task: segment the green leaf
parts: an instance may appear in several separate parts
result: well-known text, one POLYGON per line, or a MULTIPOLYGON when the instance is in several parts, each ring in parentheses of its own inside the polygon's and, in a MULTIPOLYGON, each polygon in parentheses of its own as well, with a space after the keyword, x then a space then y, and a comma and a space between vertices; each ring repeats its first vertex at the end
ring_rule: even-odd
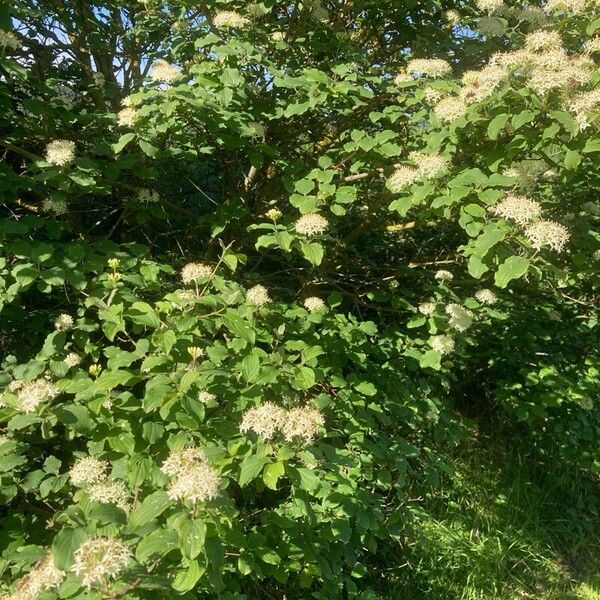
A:
POLYGON ((275 565, 280 563, 281 559, 275 550, 269 548, 263 547, 258 547, 255 551, 261 560, 266 563, 275 565))
POLYGON ((252 344, 255 342, 255 334, 248 322, 243 319, 237 314, 231 311, 222 316, 223 325, 224 324, 230 332, 252 344))
POLYGON ((240 474, 238 480, 239 485, 242 487, 257 477, 260 473, 265 465, 269 462, 269 458, 263 455, 257 454, 252 454, 245 457, 240 466, 240 474))
POLYGON ((178 546, 178 537, 176 532, 166 529, 159 529, 142 538, 137 547, 135 552, 136 558, 140 563, 146 563, 153 555, 163 556, 178 546))
POLYGON ((494 117, 489 124, 487 129, 488 137, 492 140, 496 140, 498 137, 500 132, 505 126, 509 119, 510 119, 511 115, 506 113, 502 113, 494 117))
POLYGON ((291 384, 294 389, 301 390, 305 390, 309 389, 314 385, 316 380, 314 370, 308 367, 304 366, 299 366, 294 369, 294 377, 291 384))
POLYGON ((117 154, 121 152, 125 147, 128 144, 135 138, 136 134, 131 132, 123 135, 119 138, 118 142, 112 145, 113 151, 117 154))
POLYGON ((538 113, 530 110, 525 110, 515 115, 514 115, 511 122, 515 130, 520 128, 523 125, 530 122, 535 118, 538 113))
POLYGON ((53 555, 56 567, 64 571, 68 571, 73 563, 73 554, 86 539, 88 536, 84 529, 64 529, 55 536, 52 546, 53 555))
POLYGON ((280 477, 282 477, 285 473, 285 467, 284 463, 280 462, 275 462, 265 465, 263 472, 263 481, 267 487, 273 490, 277 490, 277 483, 280 477))
POLYGON ((193 589, 206 570, 206 568, 200 564, 198 560, 188 561, 187 567, 183 570, 179 571, 172 582, 172 586, 175 590, 183 593, 193 589))
POLYGON ((148 303, 142 302, 134 302, 128 311, 128 315, 134 323, 149 326, 156 329, 160 327, 161 321, 153 308, 148 303))
POLYGON ((526 274, 530 263, 528 259, 520 256, 511 256, 500 265, 495 275, 495 285, 503 289, 511 280, 519 278, 526 274))
POLYGON ((425 352, 420 358, 419 363, 422 368, 431 368, 437 370, 441 369, 441 354, 437 351, 432 349, 425 352))
POLYGON ((139 140, 139 145, 142 151, 148 156, 154 159, 158 155, 159 149, 148 142, 144 140, 139 140))
POLYGON ((251 383, 255 382, 258 377, 260 369, 260 362, 257 356, 251 354, 245 357, 242 362, 241 370, 242 376, 246 382, 251 383))
POLYGON ((204 547, 206 536, 207 527, 204 521, 199 519, 191 520, 187 518, 180 523, 179 530, 179 542, 183 555, 189 559, 193 559, 197 557, 204 547))
POLYGON ((316 266, 320 265, 322 261, 324 254, 324 249, 322 245, 318 243, 310 242, 301 242, 301 250, 304 257, 312 264, 316 266))
POLYGON ((129 524, 130 528, 135 529, 146 524, 160 515, 170 506, 171 502, 166 491, 158 491, 147 496, 144 500, 131 514, 129 520, 129 524))
POLYGON ((576 170, 579 165, 581 161, 581 156, 578 151, 572 150, 568 150, 565 155, 564 165, 567 170, 576 170))

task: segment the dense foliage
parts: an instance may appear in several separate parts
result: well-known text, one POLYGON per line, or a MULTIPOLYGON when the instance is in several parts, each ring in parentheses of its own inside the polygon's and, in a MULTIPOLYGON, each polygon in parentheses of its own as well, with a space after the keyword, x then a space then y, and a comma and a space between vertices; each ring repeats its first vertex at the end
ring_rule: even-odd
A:
POLYGON ((42 598, 376 598, 381 589, 372 571, 375 558, 435 541, 437 529, 418 531, 424 516, 418 499, 448 479, 456 445, 471 436, 473 418, 499 423, 527 444, 536 461, 554 462, 596 476, 600 466, 599 351, 598 347, 600 126, 600 9, 593 0, 550 0, 534 3, 349 0, 278 2, 111 1, 95 3, 20 0, 0 8, 0 190, 2 194, 0 277, 0 431, 0 563, 6 599, 42 598))

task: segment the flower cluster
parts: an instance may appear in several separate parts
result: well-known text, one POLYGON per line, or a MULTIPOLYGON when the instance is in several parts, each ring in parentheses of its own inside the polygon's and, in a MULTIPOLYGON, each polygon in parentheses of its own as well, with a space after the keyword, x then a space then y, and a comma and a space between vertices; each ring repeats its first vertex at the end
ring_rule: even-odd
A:
POLYGON ((408 62, 406 69, 407 72, 422 76, 441 77, 451 74, 452 70, 451 66, 447 61, 440 59, 413 59, 408 62))
POLYGON ((489 305, 495 305, 498 299, 495 293, 488 289, 483 289, 475 292, 475 298, 482 304, 489 305))
POLYGON ((434 276, 438 281, 451 281, 453 278, 453 274, 446 270, 442 269, 437 271, 436 272, 434 276))
POLYGON ((387 180, 387 187, 391 192, 398 193, 408 186, 423 178, 431 179, 444 172, 448 167, 448 160, 438 154, 427 154, 415 151, 410 153, 409 158, 418 165, 415 167, 404 165, 398 167, 387 180))
POLYGON ((175 67, 164 60, 160 59, 153 64, 150 74, 151 80, 168 83, 172 83, 181 77, 181 72, 175 67))
POLYGON ((326 304, 321 298, 317 297, 309 297, 304 300, 304 307, 311 312, 322 311, 326 310, 326 304))
POLYGON ((541 207, 539 203, 524 196, 514 195, 507 195, 501 202, 492 207, 493 213, 506 219, 512 220, 521 225, 525 224, 541 216, 541 207))
POLYGON ((315 437, 320 427, 324 425, 324 416, 318 409, 309 406, 297 407, 287 410, 280 407, 271 402, 266 402, 251 408, 244 413, 240 427, 242 433, 252 431, 265 441, 272 439, 279 430, 287 441, 291 441, 296 438, 301 438, 307 442, 311 442, 315 437))
POLYGON ((151 190, 147 188, 142 188, 138 190, 137 197, 138 201, 148 203, 156 203, 160 201, 160 195, 155 190, 151 190))
POLYGON ((121 481, 113 480, 106 480, 92 485, 87 491, 90 500, 103 503, 113 504, 127 512, 129 509, 129 505, 128 501, 129 493, 126 487, 121 481))
POLYGON ((198 392, 198 401, 202 403, 208 403, 214 401, 216 398, 215 394, 213 394, 207 391, 203 390, 198 392))
POLYGON ((304 406, 306 407, 297 407, 287 411, 286 417, 282 428, 282 432, 286 441, 292 441, 296 438, 300 438, 307 442, 312 442, 316 436, 319 430, 325 423, 323 414, 317 408, 304 406))
POLYGON ((73 318, 69 315, 63 313, 58 316, 55 322, 55 329, 59 331, 65 331, 70 329, 74 326, 74 322, 73 318))
POLYGON ((89 589, 93 586, 106 584, 109 579, 117 577, 127 566, 131 556, 131 552, 123 542, 113 538, 98 537, 84 541, 74 554, 74 563, 71 570, 80 578, 83 585, 89 589))
POLYGON ((19 387, 17 394, 18 402, 18 407, 21 412, 34 412, 40 404, 47 400, 51 400, 58 395, 59 391, 47 378, 39 378, 33 381, 24 383, 19 387))
POLYGON ((202 279, 207 279, 212 275, 213 269, 208 265, 204 263, 196 263, 192 262, 185 265, 182 269, 181 274, 181 278, 184 284, 195 282, 202 279))
POLYGON ((309 213, 301 216, 295 223, 294 227, 297 233, 308 236, 312 236, 322 234, 327 230, 329 224, 326 218, 317 213, 309 213))
POLYGON ((499 10, 504 7, 503 0, 477 0, 476 2, 477 8, 483 12, 493 13, 499 10))
POLYGON ((449 325, 460 332, 466 331, 472 324, 474 316, 472 312, 455 303, 450 303, 444 308, 449 317, 449 325))
POLYGON ((68 212, 68 206, 66 200, 61 200, 49 198, 45 198, 42 204, 42 209, 47 212, 52 213, 56 215, 62 215, 68 212))
POLYGON ((455 346, 454 340, 450 337, 446 335, 437 335, 431 337, 429 341, 431 348, 443 355, 450 353, 454 350, 455 346))
POLYGON ((535 223, 528 225, 525 230, 525 234, 534 249, 538 250, 545 246, 547 246, 559 253, 563 251, 570 238, 570 233, 564 226, 556 222, 548 220, 542 220, 535 223))
POLYGON ((2 599, 4 600, 36 600, 41 593, 47 590, 59 587, 62 583, 66 574, 62 571, 55 567, 52 554, 49 554, 37 563, 29 573, 17 581, 14 593, 2 599))
POLYGON ((214 499, 218 493, 219 479, 217 472, 207 464, 205 454, 199 449, 192 446, 176 452, 172 452, 161 467, 162 472, 173 478, 168 489, 169 497, 174 500, 188 500, 194 503, 199 501, 204 502, 214 499))
POLYGON ((19 48, 20 44, 19 40, 15 34, 9 31, 4 30, 0 30, 0 47, 9 48, 15 50, 19 48))
POLYGON ((466 112, 468 107, 467 103, 463 99, 456 97, 446 97, 438 102, 433 109, 434 114, 443 122, 452 122, 463 116, 466 112))
POLYGON ((268 291, 265 287, 259 284, 253 287, 247 291, 246 296, 246 301, 251 305, 259 307, 271 301, 268 291))
POLYGON ((417 168, 421 176, 427 178, 433 178, 442 173, 448 168, 448 160, 438 154, 427 154, 420 152, 411 152, 409 156, 410 159, 417 164, 417 168))
POLYGON ((119 126, 126 127, 133 127, 138 118, 138 114, 135 108, 129 107, 124 107, 117 115, 117 119, 119 126))
POLYGON ((213 19, 214 26, 218 28, 223 28, 227 27, 232 28, 241 28, 245 26, 249 23, 249 19, 234 11, 221 11, 217 13, 213 19))
POLYGON ((75 144, 73 141, 63 140, 54 140, 47 145, 46 150, 46 161, 51 164, 62 166, 69 164, 74 160, 75 154, 75 144))
POLYGON ((271 220, 276 221, 282 217, 282 214, 280 210, 275 208, 273 208, 268 210, 265 214, 265 216, 271 220))
POLYGON ((432 314, 435 312, 436 308, 436 303, 434 302, 424 302, 420 304, 419 303, 418 309, 419 313, 420 313, 427 316, 432 314))
POLYGON ((108 462, 89 456, 77 460, 69 472, 71 482, 75 485, 81 486, 101 482, 105 480, 108 467, 108 462))
POLYGON ((76 366, 81 363, 81 358, 78 354, 74 352, 69 352, 66 356, 63 361, 67 367, 71 368, 76 366))
POLYGON ((574 117, 581 129, 585 129, 591 125, 600 110, 600 87, 592 90, 581 93, 572 98, 568 106, 568 110, 574 114, 574 117))
POLYGON ((259 405, 249 409, 244 413, 240 427, 240 432, 245 433, 252 431, 264 440, 270 440, 281 427, 285 419, 285 410, 271 402, 264 402, 259 405))

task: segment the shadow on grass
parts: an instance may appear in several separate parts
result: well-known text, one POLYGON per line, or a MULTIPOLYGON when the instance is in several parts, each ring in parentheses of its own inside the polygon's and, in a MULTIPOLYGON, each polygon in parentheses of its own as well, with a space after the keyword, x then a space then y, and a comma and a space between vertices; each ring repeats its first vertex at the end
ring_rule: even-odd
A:
POLYGON ((454 455, 456 472, 453 478, 441 487, 424 493, 411 509, 415 517, 411 532, 397 547, 381 549, 368 584, 364 588, 378 591, 364 595, 364 599, 415 600, 422 598, 437 600, 600 600, 600 482, 574 469, 555 464, 544 464, 533 458, 522 444, 509 445, 504 436, 483 437, 479 435, 464 443, 454 455))

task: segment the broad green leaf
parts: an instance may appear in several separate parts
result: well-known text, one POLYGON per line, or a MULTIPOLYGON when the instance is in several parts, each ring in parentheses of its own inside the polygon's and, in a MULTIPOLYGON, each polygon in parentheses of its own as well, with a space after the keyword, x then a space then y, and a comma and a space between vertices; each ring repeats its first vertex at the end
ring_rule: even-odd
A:
POLYGON ((520 256, 511 256, 500 265, 495 275, 495 285, 503 289, 511 280, 519 278, 526 274, 530 263, 528 259, 520 256))
POLYGON ((241 369, 242 376, 246 382, 250 383, 254 383, 257 379, 259 374, 260 368, 260 362, 257 356, 250 354, 244 358, 242 362, 241 369))
POLYGON ((263 472, 263 480, 266 486, 271 489, 276 490, 278 481, 285 473, 285 467, 284 463, 280 462, 275 462, 265 465, 263 472))
POLYGON ((138 544, 135 552, 136 558, 140 563, 144 563, 154 556, 163 556, 178 546, 178 537, 176 532, 166 529, 159 529, 145 536, 144 536, 138 544))
POLYGON ((156 491, 145 498, 141 504, 131 513, 129 520, 129 525, 131 529, 135 529, 146 524, 157 517, 165 511, 172 503, 166 491, 156 491))
POLYGON ((52 544, 52 550, 56 567, 65 571, 69 570, 73 563, 73 554, 88 537, 88 535, 84 529, 72 529, 64 529, 57 534, 52 544))
POLYGON ((240 466, 240 473, 238 481, 239 485, 243 487, 259 475, 265 465, 269 462, 269 458, 263 455, 257 454, 250 454, 245 457, 240 466))
POLYGON ((182 552, 185 557, 189 559, 193 559, 197 557, 204 547, 206 535, 207 527, 204 521, 197 519, 191 520, 187 518, 179 524, 179 541, 182 552))

